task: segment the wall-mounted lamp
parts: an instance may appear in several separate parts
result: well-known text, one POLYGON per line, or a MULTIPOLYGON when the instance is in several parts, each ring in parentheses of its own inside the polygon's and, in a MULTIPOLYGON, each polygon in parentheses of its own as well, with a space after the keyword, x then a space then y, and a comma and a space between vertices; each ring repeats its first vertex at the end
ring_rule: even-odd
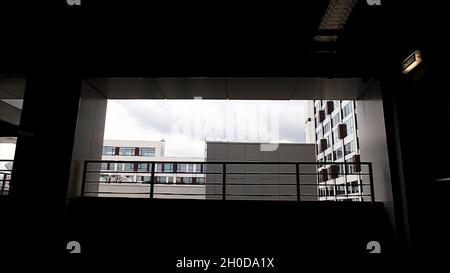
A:
POLYGON ((409 73, 409 72, 422 62, 422 58, 421 53, 419 50, 416 50, 403 61, 401 65, 402 73, 405 74, 409 73))

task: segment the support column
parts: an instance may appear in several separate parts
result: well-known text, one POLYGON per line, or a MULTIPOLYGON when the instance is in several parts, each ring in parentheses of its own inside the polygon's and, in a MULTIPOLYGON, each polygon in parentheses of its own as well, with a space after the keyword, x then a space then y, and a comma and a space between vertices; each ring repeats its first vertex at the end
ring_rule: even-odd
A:
POLYGON ((48 216, 63 212, 67 194, 69 177, 78 113, 82 80, 78 78, 62 77, 44 77, 28 78, 20 122, 10 194, 14 201, 19 201, 15 204, 32 211, 38 210, 48 216))

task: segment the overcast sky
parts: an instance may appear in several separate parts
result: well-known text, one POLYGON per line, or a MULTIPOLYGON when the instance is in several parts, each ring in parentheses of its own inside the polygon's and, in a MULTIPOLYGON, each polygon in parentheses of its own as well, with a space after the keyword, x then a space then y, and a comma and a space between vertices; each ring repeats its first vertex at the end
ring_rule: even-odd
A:
POLYGON ((204 157, 205 140, 214 141, 284 142, 305 142, 304 128, 305 114, 303 101, 250 101, 228 100, 108 100, 105 130, 105 139, 126 140, 147 140, 152 141, 164 139, 166 143, 166 156, 183 156, 204 157))

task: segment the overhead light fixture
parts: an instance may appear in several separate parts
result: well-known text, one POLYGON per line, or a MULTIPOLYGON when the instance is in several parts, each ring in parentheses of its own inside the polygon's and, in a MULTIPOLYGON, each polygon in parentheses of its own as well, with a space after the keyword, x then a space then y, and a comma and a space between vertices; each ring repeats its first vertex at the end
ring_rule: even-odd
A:
POLYGON ((401 65, 402 73, 405 74, 409 73, 412 70, 422 62, 422 58, 421 53, 419 50, 416 50, 403 61, 401 65))
POLYGON ((345 26, 345 25, 353 10, 353 9, 357 2, 357 0, 331 0, 325 13, 319 26, 319 30, 342 30, 345 26))
MULTIPOLYGON (((334 45, 337 41, 339 37, 339 35, 343 30, 358 0, 330 0, 329 4, 323 16, 315 36, 314 35, 313 40, 317 46, 320 44, 334 45)), ((328 46, 325 48, 315 48, 314 51, 317 52, 332 52, 336 51, 328 46)))

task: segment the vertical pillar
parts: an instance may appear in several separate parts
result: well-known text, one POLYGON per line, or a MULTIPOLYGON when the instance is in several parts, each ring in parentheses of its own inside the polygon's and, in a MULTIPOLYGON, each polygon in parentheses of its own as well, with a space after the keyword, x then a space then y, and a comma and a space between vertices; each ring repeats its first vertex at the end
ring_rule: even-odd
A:
POLYGON ((78 78, 62 77, 37 77, 28 79, 25 94, 19 129, 11 186, 11 198, 20 202, 16 203, 30 210, 37 210, 49 215, 63 211, 68 187, 69 176, 78 112, 81 86, 82 80, 78 78))

